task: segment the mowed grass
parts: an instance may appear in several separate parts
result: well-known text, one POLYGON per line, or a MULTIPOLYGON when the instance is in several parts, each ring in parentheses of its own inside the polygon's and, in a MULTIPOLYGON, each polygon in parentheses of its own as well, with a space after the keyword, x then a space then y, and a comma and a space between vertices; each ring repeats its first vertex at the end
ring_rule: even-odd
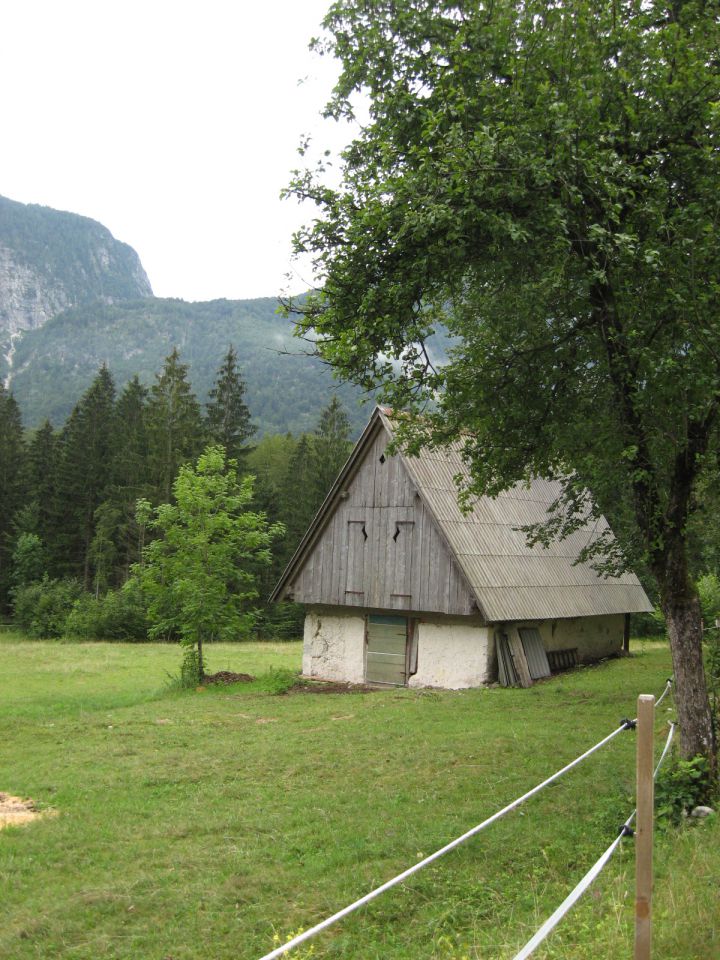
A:
MULTIPOLYGON (((254 960, 272 949, 274 932, 283 939, 319 921, 474 825, 564 764, 634 714, 637 693, 661 691, 669 671, 669 654, 664 644, 635 644, 633 657, 575 671, 525 690, 425 691, 389 690, 366 693, 273 695, 262 682, 183 693, 168 688, 168 675, 176 672, 180 653, 174 646, 26 643, 8 633, 0 641, 0 791, 33 798, 59 815, 0 832, 0 955, 8 960, 125 958, 129 960, 254 960)), ((440 958, 511 958, 612 840, 633 804, 635 734, 624 733, 577 770, 465 845, 316 938, 313 958, 440 958)), ((720 955, 719 817, 659 837, 656 847, 655 955, 666 960, 712 960, 720 955)), ((631 956, 633 921, 633 847, 628 839, 592 890, 534 956, 541 958, 609 958, 631 956)), ((209 667, 255 674, 300 668, 300 644, 219 645, 209 650, 209 667)), ((657 745, 664 743, 667 700, 659 710, 657 745)), ((289 957, 310 956, 302 947, 289 957)))

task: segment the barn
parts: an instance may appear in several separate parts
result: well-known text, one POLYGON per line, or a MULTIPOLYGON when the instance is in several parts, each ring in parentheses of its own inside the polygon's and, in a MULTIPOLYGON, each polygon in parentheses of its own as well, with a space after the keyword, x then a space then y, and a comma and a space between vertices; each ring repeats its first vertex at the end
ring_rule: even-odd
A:
POLYGON ((574 563, 593 532, 585 528, 548 548, 528 546, 519 527, 547 519, 547 510, 559 493, 559 484, 536 478, 530 486, 519 485, 495 498, 477 498, 470 513, 460 511, 454 477, 466 470, 458 449, 426 450, 416 457, 388 451, 394 426, 387 410, 377 408, 274 590, 272 600, 293 600, 306 606, 302 673, 307 677, 361 684, 451 688, 475 687, 496 681, 525 685, 560 668, 617 654, 622 648, 628 614, 653 609, 634 573, 604 580, 586 563, 574 563))

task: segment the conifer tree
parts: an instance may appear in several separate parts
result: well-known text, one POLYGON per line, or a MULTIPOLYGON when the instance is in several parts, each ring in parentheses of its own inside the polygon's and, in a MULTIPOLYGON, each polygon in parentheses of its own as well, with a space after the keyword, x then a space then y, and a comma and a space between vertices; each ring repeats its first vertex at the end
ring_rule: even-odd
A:
POLYGON ((131 565, 139 559, 138 546, 138 532, 135 507, 137 500, 149 496, 151 492, 148 427, 148 389, 142 385, 136 375, 124 388, 117 402, 117 423, 112 480, 112 501, 117 514, 118 529, 114 538, 117 548, 113 563, 113 572, 107 575, 117 584, 124 582, 129 575, 131 565))
POLYGON ((49 420, 45 420, 43 424, 37 429, 28 444, 27 468, 27 485, 26 498, 34 511, 34 527, 25 531, 34 533, 39 537, 46 550, 46 555, 50 550, 56 534, 55 521, 58 514, 56 507, 56 495, 58 468, 58 439, 49 420))
POLYGON ((188 379, 188 366, 180 362, 179 351, 175 348, 165 360, 163 368, 151 389, 147 417, 151 479, 154 499, 158 502, 170 502, 172 498, 172 487, 180 466, 197 458, 203 446, 203 427, 199 404, 188 379))
POLYGON ((283 565, 293 553, 305 532, 318 506, 317 493, 314 475, 314 465, 313 446, 316 439, 307 435, 302 435, 297 444, 288 463, 287 470, 280 484, 280 495, 281 519, 287 530, 282 557, 283 565))
POLYGON ((20 412, 14 397, 7 391, 0 381, 0 502, 1 506, 0 511, 0 609, 6 609, 10 582, 10 563, 13 547, 12 523, 14 515, 22 505, 24 496, 25 449, 20 412))
POLYGON ((74 409, 61 435, 58 494, 60 536, 56 539, 56 562, 61 572, 81 578, 86 589, 90 587, 91 575, 90 548, 95 532, 95 511, 108 496, 111 482, 115 423, 115 389, 112 376, 104 364, 89 388, 74 409))
POLYGON ((97 508, 94 515, 94 535, 89 547, 89 560, 92 572, 92 583, 96 598, 107 591, 111 581, 113 570, 116 566, 119 551, 117 542, 120 534, 121 526, 121 513, 117 506, 110 500, 105 500, 97 508))
POLYGON ((244 399, 246 387, 238 367, 237 353, 231 344, 217 375, 214 385, 209 394, 210 399, 207 405, 207 426, 209 437, 212 442, 224 446, 228 459, 234 459, 240 464, 247 449, 246 442, 256 432, 250 418, 250 413, 244 399))
POLYGON ((117 424, 115 436, 115 453, 113 465, 113 487, 134 502, 142 496, 149 481, 148 460, 148 435, 147 414, 148 390, 135 375, 125 386, 117 401, 116 411, 117 417, 117 424))
POLYGON ((336 395, 327 406, 322 410, 316 427, 311 450, 312 484, 314 511, 318 508, 327 494, 350 453, 352 446, 350 439, 350 426, 347 412, 336 395))

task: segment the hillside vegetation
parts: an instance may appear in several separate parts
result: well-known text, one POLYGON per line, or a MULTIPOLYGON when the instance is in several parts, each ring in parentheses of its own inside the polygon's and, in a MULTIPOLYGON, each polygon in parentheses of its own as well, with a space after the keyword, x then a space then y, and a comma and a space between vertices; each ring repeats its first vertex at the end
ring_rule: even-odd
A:
POLYGON ((301 433, 312 429, 320 409, 337 393, 346 404, 356 431, 367 420, 368 409, 359 407, 360 391, 349 385, 340 385, 333 379, 330 369, 317 358, 307 355, 309 347, 293 337, 293 323, 277 314, 278 300, 271 298, 237 301, 220 300, 190 304, 181 300, 149 298, 121 304, 94 303, 66 311, 48 322, 43 328, 25 334, 16 349, 12 389, 28 426, 35 426, 47 417, 57 425, 66 419, 78 397, 89 386, 101 363, 106 362, 120 387, 138 373, 142 383, 151 384, 166 355, 176 346, 189 369, 193 387, 201 402, 206 399, 214 376, 230 343, 237 348, 239 366, 247 388, 247 402, 260 433, 285 432, 301 433))

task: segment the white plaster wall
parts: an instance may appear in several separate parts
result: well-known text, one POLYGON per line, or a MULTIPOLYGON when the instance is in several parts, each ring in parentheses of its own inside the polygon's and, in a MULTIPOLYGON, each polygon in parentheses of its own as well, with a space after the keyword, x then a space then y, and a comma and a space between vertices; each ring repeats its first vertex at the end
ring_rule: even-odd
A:
POLYGON ((319 679, 333 680, 360 684, 364 682, 365 628, 365 616, 336 610, 326 612, 321 608, 312 608, 307 611, 305 620, 302 671, 304 676, 319 679))
POLYGON ((565 619, 542 622, 539 627, 545 650, 563 650, 577 647, 580 661, 590 661, 618 653, 622 648, 624 629, 624 614, 565 619))
POLYGON ((458 623, 440 623, 420 621, 416 625, 418 646, 417 672, 409 678, 409 686, 416 687, 431 686, 452 689, 480 686, 491 681, 492 659, 494 648, 492 641, 492 628, 458 623))

